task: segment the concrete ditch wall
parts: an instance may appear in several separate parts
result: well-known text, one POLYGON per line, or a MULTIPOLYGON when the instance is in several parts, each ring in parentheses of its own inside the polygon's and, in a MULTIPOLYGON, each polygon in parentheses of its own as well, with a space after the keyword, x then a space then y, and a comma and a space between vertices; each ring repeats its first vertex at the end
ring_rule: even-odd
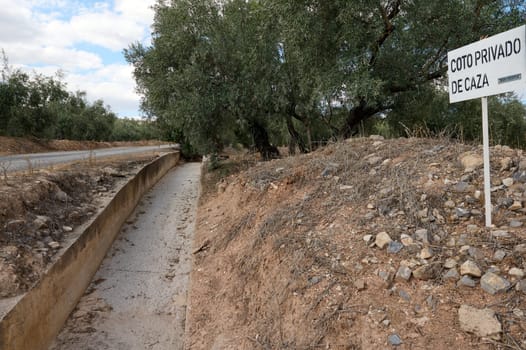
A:
POLYGON ((179 153, 170 153, 163 156, 144 167, 135 177, 122 187, 111 201, 87 227, 79 237, 60 257, 45 274, 37 285, 24 295, 21 299, 0 321, 0 350, 47 350, 88 286, 124 222, 134 209, 143 195, 179 161, 179 153))

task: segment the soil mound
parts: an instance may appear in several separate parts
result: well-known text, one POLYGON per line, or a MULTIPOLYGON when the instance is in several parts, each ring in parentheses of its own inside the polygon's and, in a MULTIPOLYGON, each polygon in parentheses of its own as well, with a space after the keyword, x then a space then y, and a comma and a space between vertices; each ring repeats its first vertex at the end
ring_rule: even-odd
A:
MULTIPOLYGON (((310 154, 257 164, 242 172, 223 178, 211 193, 205 194, 199 210, 187 326, 187 349, 384 349, 392 346, 401 349, 521 349, 526 347, 526 282, 524 278, 525 239, 526 158, 521 151, 498 146, 492 148, 492 189, 495 229, 484 229, 482 148, 443 140, 410 138, 389 140, 373 137, 330 145, 310 154)), ((204 177, 204 190, 218 173, 234 166, 235 160, 230 158, 219 170, 204 177)))

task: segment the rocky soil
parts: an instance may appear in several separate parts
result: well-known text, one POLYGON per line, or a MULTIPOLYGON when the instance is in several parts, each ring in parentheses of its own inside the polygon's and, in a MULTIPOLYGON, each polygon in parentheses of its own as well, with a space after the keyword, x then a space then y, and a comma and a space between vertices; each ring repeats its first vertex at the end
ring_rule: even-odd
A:
POLYGON ((76 229, 96 213, 105 200, 114 194, 117 185, 131 176, 144 164, 153 159, 153 155, 138 157, 132 161, 116 160, 106 160, 90 164, 81 162, 55 170, 30 171, 16 174, 2 174, 0 181, 0 298, 13 297, 26 291, 35 283, 61 250, 65 246, 74 238, 76 229))
MULTIPOLYGON (((526 344, 526 229, 526 155, 520 150, 497 146, 491 149, 492 193, 494 228, 484 228, 482 148, 443 140, 415 139, 384 140, 379 136, 330 145, 310 154, 257 164, 242 172, 223 178, 203 200, 199 209, 187 331, 187 349, 383 349, 393 347, 403 349, 526 349, 526 344)), ((212 182, 217 172, 205 176, 204 189, 212 182)), ((241 164, 231 158, 220 171, 241 164)))

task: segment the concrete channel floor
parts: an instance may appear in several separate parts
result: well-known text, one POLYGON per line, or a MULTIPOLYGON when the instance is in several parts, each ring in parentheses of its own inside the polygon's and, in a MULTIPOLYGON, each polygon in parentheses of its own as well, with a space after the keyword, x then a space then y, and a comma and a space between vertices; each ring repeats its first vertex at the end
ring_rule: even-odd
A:
POLYGON ((187 291, 192 262, 191 254, 199 188, 200 163, 187 163, 176 167, 167 173, 142 200, 123 228, 107 255, 88 289, 50 349, 54 350, 147 349, 157 350, 172 349, 182 349, 186 315, 187 291))

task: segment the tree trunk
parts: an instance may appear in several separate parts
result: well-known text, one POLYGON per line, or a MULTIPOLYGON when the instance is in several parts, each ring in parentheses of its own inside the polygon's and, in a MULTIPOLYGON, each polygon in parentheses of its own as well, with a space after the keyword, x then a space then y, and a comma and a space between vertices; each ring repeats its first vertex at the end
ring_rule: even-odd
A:
POLYGON ((263 160, 268 160, 278 158, 280 154, 277 148, 270 144, 268 134, 265 128, 257 121, 250 121, 250 130, 252 134, 256 149, 260 154, 263 160))
POLYGON ((352 136, 355 132, 355 128, 360 124, 360 122, 365 120, 377 113, 380 112, 381 109, 374 107, 368 106, 366 101, 363 99, 361 99, 359 104, 353 107, 349 112, 348 116, 341 132, 344 138, 348 138, 352 136))
POLYGON ((291 115, 287 115, 286 118, 287 127, 290 137, 289 148, 289 152, 292 156, 295 152, 296 144, 299 148, 301 153, 307 153, 308 149, 306 148, 305 144, 300 135, 294 127, 291 115))

